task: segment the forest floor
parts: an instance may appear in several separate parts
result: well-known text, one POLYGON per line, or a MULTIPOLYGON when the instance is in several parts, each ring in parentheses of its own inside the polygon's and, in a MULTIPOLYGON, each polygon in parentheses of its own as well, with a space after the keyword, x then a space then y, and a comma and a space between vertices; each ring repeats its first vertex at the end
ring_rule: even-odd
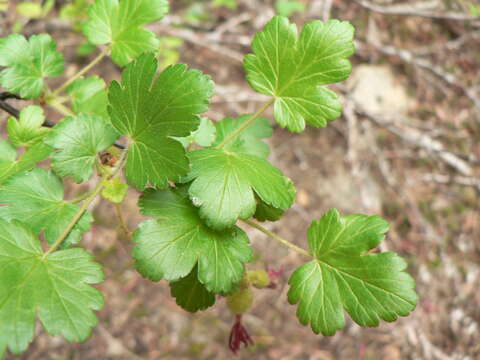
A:
MULTIPOLYGON (((331 87, 341 93, 345 106, 344 115, 325 129, 311 129, 296 135, 276 127, 270 143, 272 151, 271 160, 295 182, 298 191, 297 202, 281 221, 266 225, 297 245, 306 246, 306 229, 311 221, 333 206, 345 214, 358 212, 383 215, 392 225, 381 250, 397 251, 409 261, 408 270, 416 280, 420 301, 415 311, 409 316, 391 324, 383 323, 377 328, 361 328, 348 320, 346 328, 333 337, 317 336, 297 321, 294 306, 288 305, 286 298, 288 276, 302 261, 299 255, 286 250, 254 230, 246 229, 258 254, 252 268, 284 269, 278 289, 257 291, 253 310, 245 316, 245 323, 255 341, 255 346, 241 351, 236 359, 296 359, 329 360, 333 359, 392 360, 400 359, 455 360, 480 359, 480 171, 480 22, 468 15, 470 1, 421 1, 305 0, 306 11, 293 15, 292 20, 300 26, 313 18, 349 20, 356 28, 357 53, 352 60, 354 70, 350 81, 331 87), (411 4, 430 5, 420 9, 411 4)), ((106 305, 99 315, 100 323, 89 340, 80 344, 69 344, 59 338, 52 338, 39 329, 39 335, 25 355, 8 358, 28 360, 59 359, 97 360, 110 359, 234 359, 227 346, 229 331, 234 320, 221 299, 213 309, 197 314, 186 313, 176 305, 165 282, 153 283, 141 277, 133 268, 130 254, 131 242, 119 230, 112 206, 104 202, 96 204, 94 212, 98 223, 83 242, 105 267, 106 281, 98 287, 105 295, 106 305)), ((197 2, 204 18, 197 23, 188 1, 175 0, 171 15, 150 28, 161 36, 175 36, 181 38, 180 61, 211 75, 218 87, 209 116, 213 120, 254 112, 263 100, 250 89, 244 78, 241 58, 248 52, 251 39, 274 14, 273 1, 239 0, 237 9, 215 8, 209 1, 197 2)), ((78 33, 66 30, 68 22, 47 19, 25 23, 22 34, 49 31, 67 57, 67 73, 74 73, 89 60, 75 55, 74 48, 83 41, 78 33)), ((136 215, 138 193, 131 191, 123 207, 131 229, 143 219, 136 215)), ((94 72, 110 80, 119 78, 121 70, 105 59, 94 72)), ((9 32, 8 26, 19 19, 13 10, 3 16, 2 36, 9 32)))

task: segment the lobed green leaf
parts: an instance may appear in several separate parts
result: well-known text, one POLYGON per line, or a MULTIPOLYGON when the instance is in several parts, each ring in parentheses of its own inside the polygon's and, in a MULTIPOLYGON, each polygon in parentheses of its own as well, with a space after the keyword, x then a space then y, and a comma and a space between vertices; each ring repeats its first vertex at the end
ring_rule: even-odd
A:
MULTIPOLYGON (((52 244, 62 233, 78 211, 79 207, 63 200, 64 192, 62 182, 51 172, 38 167, 29 172, 20 173, 10 178, 0 189, 0 204, 5 206, 0 206, 0 218, 7 220, 18 220, 24 222, 37 234, 43 232, 48 243, 52 244)), ((90 223, 94 220, 90 214, 86 212, 67 237, 62 246, 67 247, 80 241, 83 233, 90 230, 90 223)))
POLYGON ((262 201, 271 206, 284 211, 291 207, 295 197, 295 192, 292 182, 287 178, 275 167, 266 160, 259 157, 243 153, 235 153, 220 149, 205 149, 191 152, 188 155, 191 161, 191 171, 184 181, 186 182, 193 181, 189 189, 189 194, 193 203, 200 208, 200 215, 210 227, 217 229, 224 229, 230 227, 239 219, 247 219, 253 216, 256 210, 257 203, 254 196, 258 196, 262 201))
POLYGON ((24 36, 16 34, 12 34, 7 37, 0 40, 0 66, 5 66, 6 68, 0 72, 0 85, 11 92, 19 94, 22 98, 33 99, 40 97, 44 88, 44 79, 48 77, 55 77, 61 75, 64 70, 64 59, 62 54, 56 50, 56 44, 48 34, 32 35, 28 41, 24 36))
POLYGON ((97 115, 80 114, 79 116, 71 117, 67 117, 55 126, 45 140, 48 145, 57 150, 52 156, 52 167, 56 173, 62 177, 70 177, 78 183, 84 182, 91 178, 94 166, 98 153, 108 148, 115 142, 118 137, 117 133, 109 123, 101 117, 97 115))
POLYGON ((107 109, 108 99, 106 88, 104 80, 96 76, 90 76, 90 77, 78 79, 71 84, 67 89, 67 92, 70 96, 73 111, 77 114, 85 113, 98 115, 108 120, 108 113, 107 109))
POLYGON ((275 98, 274 109, 274 115, 277 122, 283 127, 287 127, 290 131, 297 132, 303 131, 306 123, 316 127, 324 127, 328 122, 340 116, 341 112, 341 104, 336 94, 322 85, 335 83, 346 79, 352 70, 348 59, 354 52, 353 38, 355 29, 349 23, 336 20, 330 20, 326 23, 319 21, 313 21, 307 24, 299 35, 295 24, 291 24, 286 17, 275 16, 265 27, 263 31, 257 34, 252 44, 253 54, 246 55, 244 63, 248 81, 255 91, 275 98))
POLYGON ((12 116, 8 120, 7 129, 9 138, 13 145, 17 147, 20 146, 30 147, 40 141, 47 133, 50 130, 42 126, 45 120, 43 109, 40 106, 30 105, 21 110, 20 115, 18 120, 12 116))
MULTIPOLYGON (((262 158, 267 158, 270 152, 268 145, 260 140, 272 136, 273 130, 268 120, 263 118, 257 118, 254 122, 223 147, 227 151, 255 155, 262 158)), ((229 135, 236 130, 246 121, 252 116, 250 115, 243 115, 236 119, 232 118, 226 118, 220 121, 215 124, 217 136, 213 146, 217 146, 229 135)))
POLYGON ((188 70, 186 65, 176 65, 168 67, 155 79, 157 68, 157 61, 152 54, 144 54, 137 60, 128 65, 122 75, 122 83, 112 82, 109 93, 109 110, 112 124, 119 133, 130 137, 126 168, 126 175, 128 183, 142 190, 148 186, 165 187, 168 181, 177 181, 188 172, 189 164, 183 146, 171 137, 183 137, 188 135, 199 126, 199 115, 208 109, 209 98, 213 95, 213 83, 209 77, 196 70, 188 70))
POLYGON ((52 151, 52 148, 42 142, 38 143, 29 148, 18 160, 17 158, 17 151, 11 144, 5 141, 0 141, 0 186, 12 177, 17 174, 33 169, 35 165, 47 159, 50 155, 52 151))
POLYGON ((38 239, 25 224, 17 221, 8 222, 1 218, 0 225, 0 356, 2 356, 7 348, 15 354, 23 352, 32 340, 37 316, 47 332, 52 335, 61 335, 69 341, 83 341, 89 337, 92 329, 97 323, 97 318, 92 311, 102 309, 104 302, 101 293, 89 285, 99 283, 104 279, 100 265, 93 262, 90 254, 80 248, 57 251, 45 257, 38 239))
POLYGON ((215 231, 206 226, 198 214, 198 210, 192 205, 184 188, 159 191, 147 190, 140 200, 140 205, 142 214, 153 217, 157 220, 149 220, 142 223, 134 235, 135 246, 133 252, 133 256, 136 260, 135 265, 142 275, 154 281, 165 279, 171 281, 177 281, 187 276, 197 265, 199 282, 203 284, 209 292, 226 294, 242 279, 244 272, 244 264, 250 260, 252 253, 247 235, 239 228, 235 226, 222 231, 215 231))
POLYGON ((168 11, 168 0, 96 0, 94 4, 89 8, 88 12, 90 20, 85 23, 83 31, 88 40, 92 43, 97 45, 104 44, 111 44, 112 53, 111 58, 117 65, 124 66, 145 52, 155 52, 159 47, 159 41, 153 32, 143 29, 142 26, 162 19, 168 11))
POLYGON ((308 231, 309 248, 314 260, 299 267, 292 275, 289 281, 290 287, 287 298, 291 304, 298 304, 297 316, 303 325, 310 324, 314 332, 332 336, 338 330, 343 328, 345 324, 343 308, 357 324, 364 326, 378 326, 380 319, 391 322, 396 320, 399 316, 405 316, 415 309, 417 298, 414 288, 415 282, 405 271, 407 263, 395 253, 366 253, 380 244, 388 230, 388 223, 379 216, 351 215, 341 217, 336 210, 332 210, 323 215, 321 219, 313 222, 308 231))
POLYGON ((177 304, 185 310, 191 312, 196 312, 200 310, 204 310, 215 304, 215 294, 207 290, 205 286, 198 280, 198 271, 196 266, 187 276, 177 281, 170 283, 171 296, 175 298, 177 304))

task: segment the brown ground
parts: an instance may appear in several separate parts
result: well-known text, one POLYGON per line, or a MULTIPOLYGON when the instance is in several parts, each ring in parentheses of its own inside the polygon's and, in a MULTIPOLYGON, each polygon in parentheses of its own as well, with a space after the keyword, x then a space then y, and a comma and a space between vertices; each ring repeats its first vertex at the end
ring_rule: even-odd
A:
MULTIPOLYGON (((313 18, 327 16, 351 21, 356 27, 359 53, 353 58, 354 69, 362 69, 349 84, 335 87, 345 96, 346 115, 325 129, 308 129, 305 133, 296 135, 277 128, 272 141, 272 161, 294 180, 298 190, 297 203, 282 220, 268 226, 301 246, 305 246, 305 231, 310 221, 334 206, 343 213, 358 212, 381 214, 389 220, 392 228, 382 248, 398 252, 409 261, 409 271, 416 279, 420 302, 413 314, 392 324, 383 323, 377 328, 361 328, 349 322, 345 330, 332 337, 315 336, 309 329, 300 325, 295 316, 295 308, 286 302, 286 278, 302 260, 297 254, 289 252, 257 232, 248 230, 259 258, 252 268, 267 266, 286 269, 279 289, 258 291, 254 309, 244 319, 256 342, 256 346, 242 351, 238 359, 480 359, 480 217, 479 204, 480 182, 480 21, 431 18, 437 14, 467 13, 470 0, 431 1, 427 16, 385 15, 365 8, 350 0, 323 1, 305 0, 308 11, 292 18, 299 25, 313 18), (354 91, 358 83, 367 87, 366 91, 354 91)), ((142 278, 131 268, 130 243, 118 231, 113 208, 102 202, 95 207, 97 225, 82 243, 104 263, 107 280, 99 286, 106 299, 106 307, 99 313, 100 323, 89 340, 81 344, 69 344, 59 338, 52 338, 39 328, 37 338, 25 354, 11 359, 227 359, 233 357, 226 346, 232 318, 221 299, 213 309, 194 315, 183 312, 169 295, 168 286, 163 282, 156 284, 142 278)), ((240 0, 238 10, 213 9, 204 1, 210 15, 209 21, 176 29, 175 24, 182 23, 187 1, 175 0, 173 15, 151 28, 161 34, 173 34, 184 38, 181 61, 210 74, 218 85, 218 93, 209 116, 215 120, 254 111, 261 99, 250 90, 244 80, 240 59, 253 35, 273 13, 270 1, 240 0)), ((74 56, 72 50, 81 40, 79 35, 64 30, 65 23, 49 19, 27 23, 23 32, 29 34, 48 29, 69 57, 68 73, 73 73, 87 61, 74 56)), ((132 190, 124 207, 131 229, 140 221, 136 208, 137 194, 132 190)), ((118 78, 120 71, 107 60, 95 71, 108 79, 118 78)), ((417 2, 383 1, 382 9, 404 10, 390 6, 417 2)), ((16 17, 12 9, 4 18, 7 23, 16 17)), ((6 25, 0 32, 9 33, 6 25)))

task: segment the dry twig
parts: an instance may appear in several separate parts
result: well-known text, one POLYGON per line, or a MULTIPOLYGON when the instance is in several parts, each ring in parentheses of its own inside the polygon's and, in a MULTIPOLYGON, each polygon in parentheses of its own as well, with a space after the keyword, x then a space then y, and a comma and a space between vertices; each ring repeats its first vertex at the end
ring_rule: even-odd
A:
POLYGON ((364 0, 354 0, 356 3, 365 8, 372 11, 387 15, 396 15, 415 16, 438 19, 444 19, 460 21, 480 21, 480 17, 458 12, 442 11, 444 12, 427 10, 438 3, 436 2, 432 2, 422 1, 414 2, 410 1, 406 3, 386 6, 376 4, 370 1, 364 0))

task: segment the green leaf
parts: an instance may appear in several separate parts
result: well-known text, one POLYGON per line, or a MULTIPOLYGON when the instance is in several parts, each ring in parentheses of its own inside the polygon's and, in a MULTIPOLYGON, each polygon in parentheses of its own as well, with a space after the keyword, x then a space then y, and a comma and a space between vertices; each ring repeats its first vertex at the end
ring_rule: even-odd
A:
POLYGON ((24 36, 16 34, 12 34, 7 37, 0 40, 0 66, 4 66, 7 68, 0 72, 0 85, 11 92, 20 94, 21 98, 38 98, 42 93, 44 86, 44 79, 48 77, 55 77, 61 75, 64 70, 64 60, 63 55, 56 50, 56 44, 49 35, 43 34, 31 36, 28 42, 24 36))
POLYGON ((140 27, 162 19, 168 11, 168 2, 165 0, 120 0, 98 0, 89 8, 88 13, 91 20, 85 23, 83 31, 90 42, 97 45, 102 44, 111 44, 112 50, 111 59, 120 66, 124 66, 144 52, 152 52, 157 50, 159 46, 159 41, 153 32, 146 30, 140 27))
POLYGON ((102 197, 115 204, 119 204, 122 203, 127 193, 128 185, 122 182, 121 182, 120 178, 116 177, 111 180, 105 181, 103 183, 104 187, 102 191, 102 197))
POLYGON ((204 310, 215 304, 215 295, 207 290, 203 284, 199 282, 197 274, 197 267, 195 267, 188 276, 177 281, 170 283, 171 292, 171 296, 175 298, 177 304, 185 310, 193 313, 200 310, 204 310))
POLYGON ((309 248, 314 260, 299 267, 292 275, 289 281, 290 287, 287 298, 291 304, 298 304, 297 316, 302 324, 306 325, 310 324, 314 332, 330 336, 345 326, 343 308, 357 324, 364 326, 378 326, 380 319, 390 322, 394 321, 400 316, 406 316, 416 307, 417 296, 414 290, 414 280, 404 271, 407 266, 406 262, 395 253, 368 253, 368 251, 378 246, 389 227, 387 222, 379 216, 351 215, 341 217, 336 210, 330 210, 319 220, 313 222, 308 231, 309 248))
POLYGON ((85 10, 89 5, 89 0, 74 0, 62 6, 59 16, 62 20, 67 20, 71 22, 75 30, 81 30, 81 26, 87 18, 87 13, 85 10))
POLYGON ((190 152, 189 157, 191 161, 191 171, 184 181, 193 181, 189 189, 190 198, 195 205, 200 207, 200 216, 205 219, 208 225, 216 229, 222 229, 232 226, 239 219, 247 219, 254 215, 256 208, 255 194, 264 202, 278 209, 287 210, 293 203, 295 196, 295 191, 291 191, 293 186, 290 180, 284 176, 279 170, 264 159, 248 154, 228 152, 222 149, 205 149, 197 151, 190 152))
POLYGON ((52 155, 52 166, 56 173, 62 177, 69 176, 78 183, 84 182, 91 178, 94 166, 98 153, 106 149, 112 145, 118 137, 118 135, 111 125, 105 121, 102 117, 96 115, 80 114, 79 116, 66 118, 56 125, 44 141, 58 151, 52 155))
POLYGON ((238 5, 237 2, 237 0, 214 0, 213 2, 213 6, 217 7, 221 7, 224 6, 230 9, 236 9, 238 5))
POLYGON ((223 294, 228 292, 242 279, 244 272, 244 264, 250 260, 252 253, 247 235, 239 228, 235 226, 223 231, 215 231, 206 226, 198 215, 198 209, 190 203, 184 188, 159 191, 147 190, 140 200, 140 205, 142 214, 156 218, 156 220, 149 220, 142 223, 134 235, 134 240, 137 244, 133 251, 133 256, 136 260, 136 267, 142 275, 154 281, 158 281, 162 278, 171 281, 176 281, 187 276, 198 263, 198 280, 205 286, 208 291, 223 294))
POLYGON ((354 53, 353 37, 355 28, 347 22, 341 22, 337 20, 331 20, 325 23, 318 21, 313 21, 305 25, 299 37, 295 24, 290 24, 287 18, 276 16, 268 23, 263 31, 257 34, 252 44, 254 54, 247 55, 245 59, 245 69, 247 73, 247 79, 253 89, 260 93, 274 97, 275 103, 274 115, 276 120, 282 127, 286 127, 293 132, 300 132, 304 130, 306 122, 315 127, 324 127, 328 122, 340 116, 341 112, 341 104, 336 94, 322 85, 335 83, 346 79, 351 71, 351 63, 346 59, 354 53))
POLYGON ((31 105, 21 110, 19 120, 13 117, 8 118, 8 122, 7 129, 10 141, 16 146, 22 146, 29 147, 35 144, 43 138, 49 130, 42 126, 45 120, 43 109, 39 106, 31 105))
POLYGON ((203 117, 200 119, 200 123, 199 127, 188 136, 186 137, 175 137, 175 140, 179 141, 186 149, 190 144, 195 143, 201 146, 206 147, 211 145, 215 139, 216 130, 215 126, 211 120, 207 118, 203 117))
POLYGON ((17 154, 15 147, 13 146, 8 142, 4 140, 0 140, 0 162, 11 162, 15 161, 17 154))
POLYGON ((50 155, 52 151, 52 148, 42 142, 38 143, 27 150, 20 159, 16 160, 16 150, 8 143, 2 140, 0 148, 0 153, 4 154, 0 156, 0 185, 4 183, 13 176, 19 173, 33 169, 37 163, 39 163, 47 159, 50 155))
POLYGON ((107 93, 104 80, 96 76, 91 76, 86 78, 78 79, 71 84, 67 89, 67 93, 71 96, 72 110, 77 114, 84 113, 95 114, 108 119, 107 105, 108 101, 107 93))
POLYGON ((305 11, 305 6, 306 5, 301 2, 294 0, 281 0, 276 2, 275 6, 277 14, 282 16, 289 17, 293 15, 293 14, 297 12, 301 12, 305 11))
POLYGON ((0 218, 0 357, 8 347, 13 353, 18 354, 24 351, 33 338, 37 316, 47 332, 52 335, 61 335, 69 341, 84 341, 90 336, 92 327, 96 326, 98 320, 92 310, 102 309, 104 302, 101 293, 89 285, 99 283, 104 279, 100 264, 92 262, 92 256, 80 248, 57 251, 43 258, 43 252, 39 240, 25 225, 17 221, 8 222, 0 218))
POLYGON ((187 70, 186 65, 175 65, 167 68, 155 79, 157 67, 157 62, 152 54, 144 54, 136 61, 128 65, 122 75, 122 84, 113 81, 109 93, 109 110, 112 124, 120 134, 128 136, 131 140, 127 154, 126 175, 128 183, 142 190, 148 185, 160 187, 166 186, 168 181, 177 181, 188 172, 189 164, 183 146, 171 137, 182 137, 188 135, 199 126, 199 114, 205 112, 208 108, 208 102, 213 93, 213 83, 209 77, 196 70, 187 70))
MULTIPOLYGON (((272 128, 268 120, 261 118, 257 118, 252 124, 236 136, 233 140, 226 144, 223 148, 227 151, 249 154, 258 156, 263 158, 267 158, 270 152, 268 145, 259 139, 271 137, 273 132, 272 128)), ((219 145, 229 134, 236 130, 246 121, 252 116, 250 115, 245 115, 236 119, 232 118, 226 118, 215 124, 217 136, 213 146, 219 145)))
MULTIPOLYGON (((253 217, 262 222, 267 221, 276 221, 280 219, 285 213, 286 209, 273 206, 268 204, 263 201, 257 196, 256 197, 257 205, 255 213, 253 217)), ((293 198, 295 198, 296 190, 293 183, 289 182, 286 190, 289 195, 293 198)))
MULTIPOLYGON (((48 243, 52 244, 62 233, 78 211, 79 207, 63 200, 64 195, 64 191, 62 183, 53 173, 40 168, 36 168, 29 172, 18 174, 5 183, 0 190, 0 204, 9 206, 0 206, 0 218, 7 220, 15 219, 24 222, 37 234, 43 231, 46 239, 48 243)), ((90 224, 93 220, 91 214, 86 212, 67 237, 62 246, 67 247, 80 241, 83 233, 90 230, 90 224)))

